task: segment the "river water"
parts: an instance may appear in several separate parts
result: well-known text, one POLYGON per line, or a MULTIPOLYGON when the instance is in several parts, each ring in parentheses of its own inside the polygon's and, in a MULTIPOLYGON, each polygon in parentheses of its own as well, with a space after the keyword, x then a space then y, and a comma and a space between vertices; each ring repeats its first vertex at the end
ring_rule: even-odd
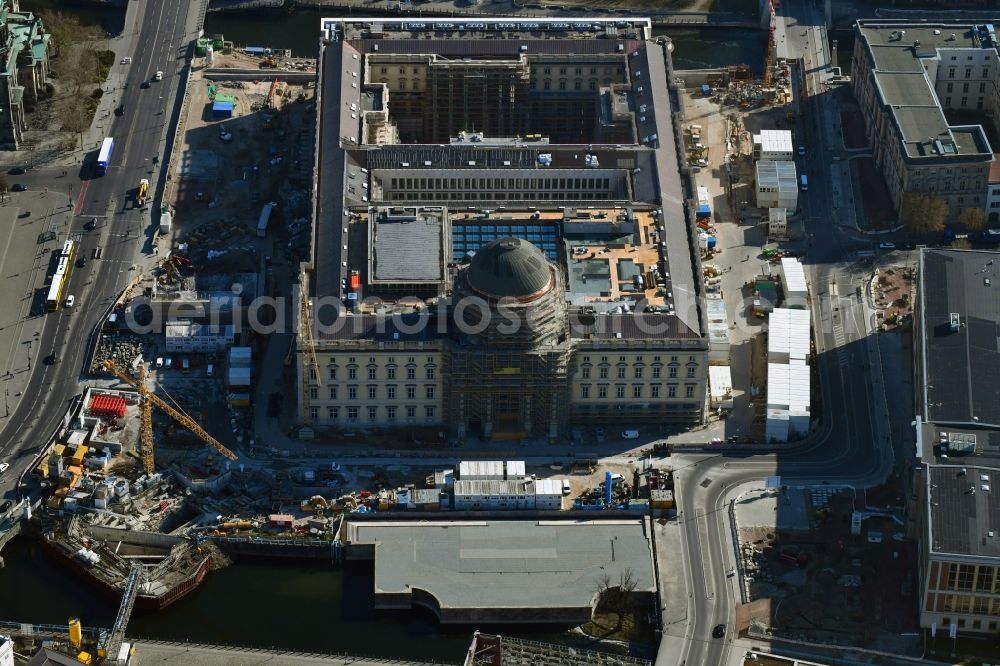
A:
MULTIPOLYGON (((129 626, 129 635, 168 640, 183 640, 396 657, 460 662, 474 627, 440 628, 432 617, 419 611, 389 614, 373 611, 373 577, 369 568, 335 569, 324 563, 241 559, 227 569, 210 573, 198 589, 160 613, 136 612, 129 626)), ((3 550, 6 567, 0 571, 0 619, 36 623, 65 624, 69 616, 79 616, 85 625, 111 627, 118 603, 101 596, 63 568, 56 566, 38 546, 25 538, 17 538, 3 550)), ((320 17, 331 12, 303 11, 282 15, 208 14, 206 33, 220 33, 237 44, 289 48, 298 56, 315 56, 320 17)), ((767 37, 758 30, 665 30, 674 41, 676 69, 692 69, 744 63, 759 71, 767 37)), ((121 29, 122 11, 50 0, 22 0, 22 10, 56 9, 112 33, 121 29)), ((569 641, 565 635, 548 632, 527 635, 536 640, 569 641)), ((740 10, 739 3, 750 4, 757 0, 725 0, 725 10, 740 10)), ((502 633, 525 635, 525 627, 492 629, 502 633)))

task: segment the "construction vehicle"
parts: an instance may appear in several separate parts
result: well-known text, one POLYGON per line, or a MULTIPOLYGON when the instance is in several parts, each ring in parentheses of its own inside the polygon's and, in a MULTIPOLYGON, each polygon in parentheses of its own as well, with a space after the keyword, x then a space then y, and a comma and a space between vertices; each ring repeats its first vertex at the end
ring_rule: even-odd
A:
POLYGON ((259 68, 263 69, 270 68, 277 68, 278 64, 275 58, 269 56, 262 59, 259 63, 259 68))
POLYGON ((144 178, 140 180, 136 196, 137 207, 144 208, 146 204, 149 190, 150 183, 148 179, 144 178))
MULTIPOLYGON (((143 368, 139 380, 134 377, 110 360, 106 360, 103 365, 108 371, 122 381, 136 388, 144 403, 150 403, 154 404, 171 417, 180 425, 209 445, 229 460, 238 460, 237 455, 231 451, 197 424, 189 415, 179 409, 172 406, 148 390, 145 383, 145 373, 143 368)), ((146 473, 152 473, 154 469, 153 442, 151 428, 151 415, 148 419, 144 411, 142 422, 142 430, 140 434, 141 450, 141 457, 146 473)), ((148 409, 144 404, 143 410, 148 409)))

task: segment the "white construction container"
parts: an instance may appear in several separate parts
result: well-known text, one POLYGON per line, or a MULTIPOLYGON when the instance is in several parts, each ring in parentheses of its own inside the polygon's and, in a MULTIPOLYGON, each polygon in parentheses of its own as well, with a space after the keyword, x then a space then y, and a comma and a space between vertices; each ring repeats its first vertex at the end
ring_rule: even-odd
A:
POLYGON ((781 259, 781 275, 782 285, 785 297, 785 307, 793 309, 808 309, 808 287, 803 265, 798 258, 786 257, 781 259))

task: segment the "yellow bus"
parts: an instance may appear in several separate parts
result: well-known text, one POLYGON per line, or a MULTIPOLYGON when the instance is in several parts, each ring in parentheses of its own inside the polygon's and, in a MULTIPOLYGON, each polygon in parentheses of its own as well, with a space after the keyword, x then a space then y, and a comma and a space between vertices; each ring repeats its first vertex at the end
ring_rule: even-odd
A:
POLYGON ((53 311, 57 310, 62 304, 64 291, 67 284, 75 255, 76 247, 76 243, 71 240, 66 240, 59 256, 57 269, 52 278, 47 297, 46 304, 48 310, 53 311))

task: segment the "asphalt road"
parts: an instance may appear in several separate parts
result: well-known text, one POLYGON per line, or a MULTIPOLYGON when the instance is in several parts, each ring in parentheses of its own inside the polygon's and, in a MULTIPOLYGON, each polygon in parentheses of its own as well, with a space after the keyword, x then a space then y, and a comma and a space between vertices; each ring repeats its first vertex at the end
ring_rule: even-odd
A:
POLYGON ((875 340, 865 327, 868 314, 856 291, 869 269, 854 264, 856 244, 836 223, 829 173, 831 143, 819 110, 826 101, 819 78, 827 63, 821 11, 809 0, 787 0, 781 12, 790 16, 787 33, 790 48, 799 54, 805 68, 809 102, 796 130, 797 140, 808 148, 805 158, 799 158, 799 171, 809 175, 810 190, 800 194, 800 208, 809 242, 806 267, 813 299, 813 326, 816 338, 820 383, 823 406, 823 426, 804 446, 788 452, 744 457, 722 456, 675 456, 681 522, 689 587, 689 626, 684 633, 679 664, 727 664, 733 656, 735 605, 740 602, 737 589, 726 574, 735 563, 728 537, 730 496, 739 486, 778 474, 783 485, 820 485, 864 487, 880 484, 889 474, 893 463, 885 409, 885 397, 875 340), (712 638, 713 628, 722 623, 728 627, 724 639, 712 638))
MULTIPOLYGON (((152 158, 163 159, 166 123, 175 122, 181 104, 178 87, 188 50, 197 33, 190 31, 190 13, 199 11, 201 3, 149 0, 141 3, 130 3, 126 30, 133 43, 132 64, 116 65, 110 80, 118 104, 124 102, 124 113, 109 116, 104 132, 115 139, 115 149, 108 173, 99 176, 95 171, 96 147, 84 160, 80 171, 63 174, 63 168, 32 169, 26 175, 9 177, 10 181, 27 183, 32 190, 47 188, 68 194, 75 213, 68 235, 79 240, 88 259, 87 266, 73 270, 66 293, 76 295, 77 307, 48 314, 33 347, 36 357, 23 396, 0 432, 0 459, 12 464, 0 479, 0 496, 9 493, 24 467, 45 444, 77 392, 90 335, 112 301, 133 276, 132 266, 144 249, 148 252, 152 229, 150 212, 132 209, 132 192, 144 176, 156 184, 162 180, 152 158), (90 262, 93 247, 103 247, 102 259, 90 262), (163 71, 163 80, 141 87, 158 71, 163 71), (87 232, 85 223, 96 216, 99 228, 87 232), (50 365, 43 360, 54 351, 59 361, 50 365)), ((155 210, 155 197, 148 209, 155 210)))

